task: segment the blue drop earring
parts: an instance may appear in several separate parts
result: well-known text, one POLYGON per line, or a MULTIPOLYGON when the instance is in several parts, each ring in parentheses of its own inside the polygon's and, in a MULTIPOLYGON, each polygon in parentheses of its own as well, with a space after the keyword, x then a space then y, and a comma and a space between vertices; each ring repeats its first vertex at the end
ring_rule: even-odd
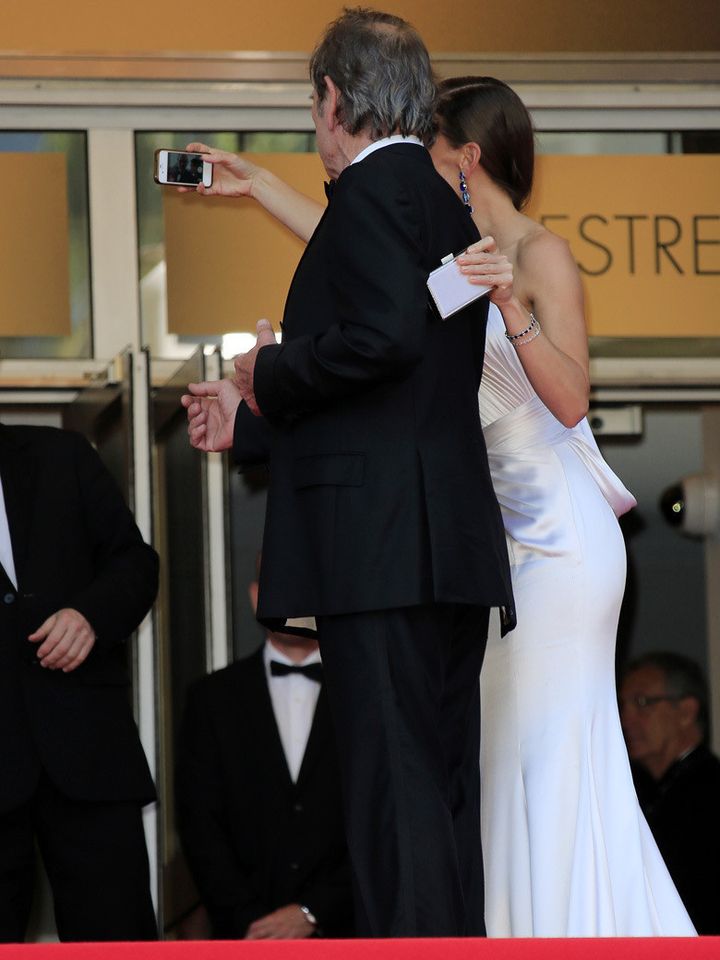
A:
POLYGON ((462 201, 471 216, 473 212, 473 208, 470 202, 470 196, 465 178, 464 172, 460 168, 459 175, 460 192, 462 201))

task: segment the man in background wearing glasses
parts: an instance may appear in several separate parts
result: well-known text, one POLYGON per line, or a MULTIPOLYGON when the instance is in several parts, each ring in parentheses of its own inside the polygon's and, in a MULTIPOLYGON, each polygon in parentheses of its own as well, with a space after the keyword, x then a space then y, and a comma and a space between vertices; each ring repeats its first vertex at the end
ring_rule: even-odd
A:
POLYGON ((620 713, 641 806, 679 892, 698 932, 706 935, 720 933, 720 761, 707 746, 708 710, 707 685, 700 667, 688 658, 672 653, 651 653, 636 660, 625 670, 620 689, 620 713))

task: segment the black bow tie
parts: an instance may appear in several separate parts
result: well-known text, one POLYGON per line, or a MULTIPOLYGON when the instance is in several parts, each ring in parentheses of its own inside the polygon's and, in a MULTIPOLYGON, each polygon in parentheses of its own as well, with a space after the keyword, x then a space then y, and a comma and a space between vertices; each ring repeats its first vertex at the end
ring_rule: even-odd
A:
POLYGON ((330 201, 332 197, 336 184, 335 180, 332 179, 328 182, 324 182, 324 187, 327 200, 330 201))
POLYGON ((322 664, 318 662, 302 665, 293 665, 271 660, 270 663, 271 676, 284 676, 295 673, 303 675, 309 679, 321 683, 322 681, 322 664))

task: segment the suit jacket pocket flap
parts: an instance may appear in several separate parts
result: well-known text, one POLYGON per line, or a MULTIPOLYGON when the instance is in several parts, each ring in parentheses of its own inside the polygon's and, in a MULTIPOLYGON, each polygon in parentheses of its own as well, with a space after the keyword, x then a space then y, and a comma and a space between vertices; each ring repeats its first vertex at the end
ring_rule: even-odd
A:
POLYGON ((306 487, 319 485, 362 486, 364 478, 365 455, 360 453, 318 454, 299 458, 295 462, 294 486, 298 489, 306 487))

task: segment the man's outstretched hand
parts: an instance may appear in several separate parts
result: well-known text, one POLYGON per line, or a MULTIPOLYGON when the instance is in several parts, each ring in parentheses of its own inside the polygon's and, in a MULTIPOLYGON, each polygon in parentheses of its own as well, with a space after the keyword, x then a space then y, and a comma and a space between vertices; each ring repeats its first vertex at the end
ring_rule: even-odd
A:
POLYGON ((257 324, 257 340, 255 346, 247 353, 238 355, 234 361, 235 375, 233 382, 240 392, 242 399, 246 402, 252 413, 258 416, 262 415, 255 398, 253 385, 254 369, 258 351, 266 346, 277 342, 271 323, 266 319, 260 319, 257 324))
POLYGON ((226 450, 232 446, 234 425, 237 410, 242 398, 240 391, 232 380, 224 380, 188 384, 189 393, 182 396, 181 403, 186 408, 188 423, 188 433, 191 445, 204 452, 214 452, 226 450))

